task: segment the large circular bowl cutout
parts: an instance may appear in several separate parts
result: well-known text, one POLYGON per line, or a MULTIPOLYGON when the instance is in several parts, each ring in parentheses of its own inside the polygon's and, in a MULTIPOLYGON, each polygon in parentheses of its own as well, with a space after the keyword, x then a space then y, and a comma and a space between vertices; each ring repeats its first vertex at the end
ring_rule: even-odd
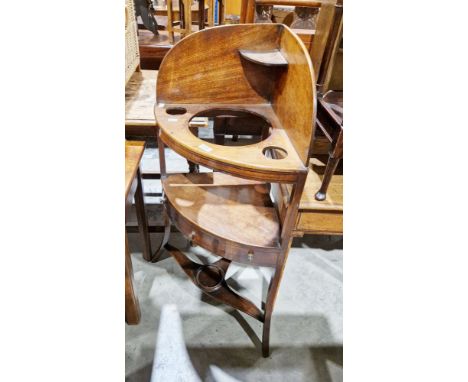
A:
POLYGON ((189 127, 192 134, 205 141, 215 144, 225 146, 242 146, 249 145, 260 142, 268 138, 271 133, 271 123, 265 118, 257 114, 244 110, 237 110, 224 108, 222 109, 209 109, 201 112, 193 116, 189 122, 189 127))

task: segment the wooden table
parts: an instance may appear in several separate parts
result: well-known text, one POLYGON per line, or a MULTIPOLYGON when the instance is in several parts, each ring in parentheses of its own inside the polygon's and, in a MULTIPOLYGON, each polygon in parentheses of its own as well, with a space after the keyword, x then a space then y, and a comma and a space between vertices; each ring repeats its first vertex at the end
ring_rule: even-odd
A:
MULTIPOLYGON (((143 194, 139 166, 145 147, 145 142, 137 141, 126 141, 125 148, 125 213, 127 222, 134 197, 136 207, 139 230, 143 240, 143 256, 146 260, 150 260, 151 256, 151 250, 147 219, 144 206, 143 194)), ((127 233, 125 236, 126 243, 125 248, 125 316, 127 324, 138 324, 141 316, 138 299, 133 284, 133 274, 131 257, 128 245, 127 233)))
POLYGON ((155 137, 155 131, 156 123, 154 115, 154 105, 156 101, 156 89, 157 71, 151 70, 142 70, 134 73, 127 84, 125 91, 125 123, 126 137, 132 136, 145 137, 155 137))
MULTIPOLYGON (((139 139, 148 138, 156 138, 156 130, 157 124, 154 113, 154 107, 156 100, 156 87, 158 71, 154 70, 142 70, 134 73, 127 84, 125 91, 125 132, 126 138, 131 137, 138 137, 139 139)), ((208 125, 208 118, 196 117, 191 122, 191 126, 204 127, 208 125)))
POLYGON ((327 198, 322 201, 316 200, 315 194, 320 187, 323 181, 325 164, 315 158, 311 158, 310 165, 305 187, 301 197, 299 208, 299 214, 295 229, 294 236, 302 236, 305 234, 343 235, 343 175, 335 175, 329 183, 327 198))

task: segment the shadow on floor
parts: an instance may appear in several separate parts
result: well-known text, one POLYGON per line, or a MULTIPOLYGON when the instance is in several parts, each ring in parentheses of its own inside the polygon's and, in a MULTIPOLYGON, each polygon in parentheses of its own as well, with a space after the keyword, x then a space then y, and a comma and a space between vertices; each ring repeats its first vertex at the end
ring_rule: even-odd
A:
MULTIPOLYGON (((230 316, 235 318, 239 325, 218 317, 185 314, 179 320, 179 326, 173 324, 178 320, 161 318, 158 334, 154 340, 157 345, 154 361, 140 366, 138 370, 133 371, 126 376, 126 382, 147 381, 161 382, 161 378, 154 378, 158 372, 165 375, 164 382, 172 382, 167 379, 167 371, 170 367, 170 375, 186 376, 186 369, 192 369, 196 373, 197 379, 173 379, 186 382, 199 381, 214 382, 253 381, 301 381, 334 382, 342 381, 343 349, 341 344, 320 344, 320 338, 327 338, 327 320, 322 316, 302 316, 280 315, 275 316, 272 323, 275 329, 272 333, 272 344, 270 357, 264 359, 261 354, 260 341, 252 327, 245 331, 247 323, 239 312, 230 312, 230 316), (194 319, 198 323, 206 323, 206 325, 197 325, 194 331, 194 319), (240 322, 236 316, 241 316, 240 322), (250 337, 249 341, 244 337, 250 337)), ((145 347, 143 352, 153 357, 155 353, 154 347, 145 347)))

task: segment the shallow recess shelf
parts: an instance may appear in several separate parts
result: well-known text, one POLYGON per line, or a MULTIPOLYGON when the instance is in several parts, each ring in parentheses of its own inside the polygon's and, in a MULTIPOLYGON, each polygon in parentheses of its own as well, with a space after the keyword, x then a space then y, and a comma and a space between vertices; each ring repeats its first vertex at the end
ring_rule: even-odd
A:
POLYGON ((274 50, 266 51, 259 51, 239 50, 240 55, 247 60, 258 64, 267 66, 284 67, 288 67, 288 62, 286 59, 278 49, 274 50))

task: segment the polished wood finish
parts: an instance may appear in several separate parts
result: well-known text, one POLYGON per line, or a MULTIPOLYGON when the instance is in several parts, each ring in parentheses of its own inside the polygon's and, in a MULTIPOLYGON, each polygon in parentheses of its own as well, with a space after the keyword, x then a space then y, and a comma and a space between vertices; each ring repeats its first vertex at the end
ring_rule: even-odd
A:
MULTIPOLYGON (((252 316, 263 322, 262 354, 268 357, 271 318, 298 215, 300 201, 307 175, 309 145, 314 132, 315 104, 315 86, 312 64, 308 53, 299 38, 282 24, 249 24, 224 26, 196 32, 183 39, 169 52, 160 68, 157 85, 155 113, 158 124, 158 143, 160 155, 161 176, 165 198, 165 207, 172 222, 195 245, 199 245, 223 258, 216 263, 202 266, 187 260, 180 251, 169 245, 164 246, 203 292, 252 316), (262 141, 245 146, 225 146, 201 140, 190 125, 192 118, 200 116, 222 119, 230 116, 246 118, 250 115, 259 122, 251 125, 253 133, 261 135, 262 141), (263 308, 258 307, 234 293, 225 283, 224 274, 231 261, 272 267, 274 271, 263 308), (209 174, 184 174, 168 175, 166 171, 164 144, 195 164, 207 166, 215 171, 209 174), (290 183, 290 191, 286 198, 271 196, 290 183), (210 55, 204 53, 209 49, 210 55)), ((221 135, 219 125, 216 131, 221 135)))
MULTIPOLYGON (((216 28, 216 34, 208 35, 198 32, 186 38, 176 45, 164 62, 165 71, 159 74, 157 86, 158 103, 155 112, 158 123, 167 125, 161 132, 162 140, 176 151, 185 156, 187 152, 178 152, 186 146, 196 150, 196 154, 218 164, 220 156, 234 166, 248 167, 255 173, 261 172, 260 177, 267 176, 267 172, 282 172, 287 179, 281 179, 294 181, 295 173, 304 172, 308 161, 308 153, 313 131, 312 123, 315 106, 311 108, 302 106, 315 102, 315 88, 311 84, 312 72, 310 56, 301 54, 305 48, 298 38, 286 26, 279 24, 265 24, 256 32, 258 40, 253 43, 251 34, 256 25, 228 25, 216 28), (196 113, 208 108, 204 105, 245 110, 262 115, 272 124, 273 132, 270 137, 249 154, 245 151, 232 152, 230 147, 211 147, 209 152, 196 148, 203 142, 195 137, 191 139, 185 123, 196 113), (287 70, 283 67, 277 68, 261 65, 242 59, 239 50, 264 51, 280 50, 288 62, 287 70), (286 145, 287 159, 272 165, 263 159, 262 151, 266 146, 286 145), (183 107, 188 111, 182 115, 171 115, 166 113, 167 108, 183 107), (205 55, 201 48, 209 44, 211 55, 205 55), (185 53, 190 46, 195 52, 189 56, 185 53), (223 65, 218 65, 220 61, 212 58, 222 56, 223 65), (182 71, 179 76, 165 74, 182 71), (302 81, 301 88, 296 86, 302 81)), ((207 166, 222 170, 227 169, 209 165, 207 166)))
POLYGON ((269 189, 267 184, 234 177, 219 172, 209 173, 184 175, 180 174, 168 176, 163 182, 171 219, 185 236, 190 236, 193 243, 200 245, 214 253, 223 253, 223 257, 236 262, 253 265, 273 266, 280 251, 280 223, 275 209, 269 198, 269 189), (232 222, 236 222, 236 230, 232 226, 232 222))
POLYGON ((261 88, 271 82, 259 84, 260 89, 253 88, 252 78, 246 79, 247 74, 268 76, 269 68, 250 66, 246 70, 242 64, 239 49, 246 50, 266 51, 278 49, 278 41, 282 29, 277 25, 270 24, 258 31, 259 35, 258 46, 251 41, 251 25, 232 25, 217 27, 216 34, 210 35, 201 32, 195 33, 182 40, 174 48, 164 61, 165 73, 159 74, 157 89, 158 102, 169 104, 220 104, 262 104, 268 102, 268 98, 272 94, 261 94, 256 90, 270 90, 261 88), (166 73, 181 72, 177 78, 166 73), (223 58, 223 65, 219 66, 219 58, 222 54, 223 58), (210 54, 206 53, 208 48, 210 54))
MULTIPOLYGON (((222 146, 204 141, 193 134, 188 125, 189 120, 194 116, 202 112, 207 108, 200 105, 164 104, 164 107, 157 106, 155 110, 158 123, 162 128, 160 135, 163 141, 175 151, 191 161, 214 169, 257 180, 284 181, 296 181, 301 173, 305 172, 306 168, 285 131, 281 126, 270 105, 260 105, 256 106, 244 105, 234 105, 235 108, 261 115, 271 122, 273 128, 270 136, 263 141, 252 145, 235 147, 231 146, 222 146), (279 147, 285 150, 288 154, 286 158, 280 161, 273 160, 264 155, 264 150, 269 147, 279 147), (165 110, 182 106, 188 111, 183 115, 169 115, 165 110)), ((233 108, 233 105, 218 105, 219 109, 233 108)))

